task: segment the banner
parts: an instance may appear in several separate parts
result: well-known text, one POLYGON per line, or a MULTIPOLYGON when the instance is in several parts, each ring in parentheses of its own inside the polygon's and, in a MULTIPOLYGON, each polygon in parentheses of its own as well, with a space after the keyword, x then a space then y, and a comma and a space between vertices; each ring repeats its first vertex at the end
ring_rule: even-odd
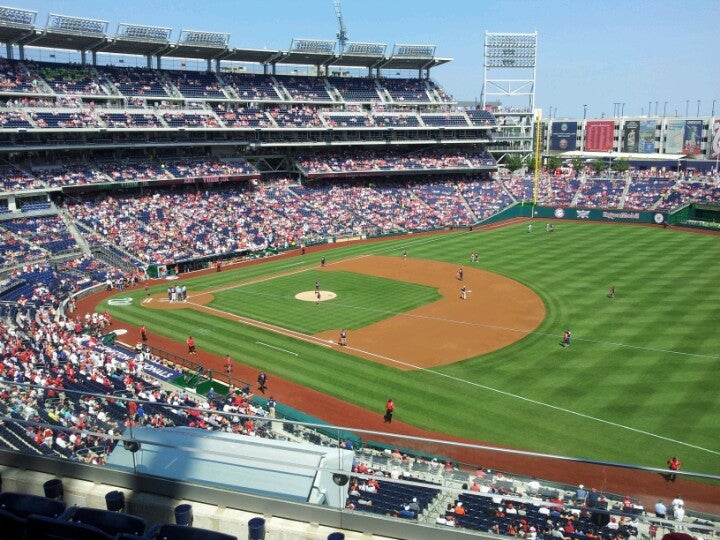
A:
POLYGON ((668 120, 666 124, 665 135, 665 153, 674 154, 682 153, 683 145, 683 139, 685 124, 685 120, 668 120))
POLYGON ((684 127, 683 148, 683 153, 689 155, 699 155, 701 151, 702 134, 703 120, 687 120, 684 127))
POLYGON ((711 142, 709 151, 711 158, 716 158, 720 157, 720 118, 715 118, 712 123, 711 136, 711 142))
POLYGON ((623 152, 637 153, 639 146, 640 122, 636 121, 626 121, 623 126, 623 140, 621 150, 623 152))
POLYGON ((640 122, 639 133, 639 146, 638 151, 642 153, 654 153, 655 148, 656 128, 656 122, 653 120, 645 120, 640 122))
POLYGON ((144 360, 143 365, 143 373, 166 382, 179 377, 182 376, 182 372, 177 370, 172 369, 155 362, 144 360))
POLYGON ((666 215, 659 212, 611 210, 568 208, 560 207, 544 207, 540 206, 535 208, 535 216, 539 218, 550 217, 557 219, 590 220, 595 221, 628 222, 636 222, 662 224, 666 219, 666 215))
POLYGON ((551 126, 551 131, 550 150, 567 151, 571 151, 576 150, 577 128, 577 122, 553 122, 551 126))
POLYGON ((614 120, 608 120, 606 121, 587 121, 585 127, 585 151, 592 152, 604 152, 613 150, 614 126, 614 120))

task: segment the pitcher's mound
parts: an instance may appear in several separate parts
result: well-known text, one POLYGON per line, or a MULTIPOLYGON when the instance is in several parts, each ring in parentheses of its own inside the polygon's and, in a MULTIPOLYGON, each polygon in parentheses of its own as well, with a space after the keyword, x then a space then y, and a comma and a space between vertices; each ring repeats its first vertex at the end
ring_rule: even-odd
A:
MULTIPOLYGON (((315 291, 304 291, 306 292, 301 292, 295 295, 295 298, 302 301, 314 302, 318 301, 315 291)), ((333 299, 337 296, 334 292, 321 290, 320 295, 319 301, 325 301, 333 299)))

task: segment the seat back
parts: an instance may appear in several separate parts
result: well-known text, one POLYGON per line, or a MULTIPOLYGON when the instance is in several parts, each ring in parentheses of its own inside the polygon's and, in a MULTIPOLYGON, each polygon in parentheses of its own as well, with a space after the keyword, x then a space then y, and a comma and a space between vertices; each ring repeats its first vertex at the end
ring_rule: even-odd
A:
POLYGON ((10 492, 0 493, 0 509, 4 510, 22 518, 26 518, 32 514, 51 517, 58 517, 66 510, 66 504, 62 501, 34 495, 10 492))
POLYGON ((24 539, 27 525, 27 519, 19 517, 5 510, 0 509, 0 540, 7 540, 24 539))
POLYGON ((184 526, 172 524, 165 524, 159 527, 155 536, 155 540, 238 540, 236 536, 226 534, 200 528, 184 526))
POLYGON ((114 535, 110 535, 90 525, 40 516, 32 515, 28 517, 27 532, 27 538, 35 540, 113 540, 114 535))
POLYGON ((137 516, 108 511, 99 509, 82 507, 76 509, 71 519, 72 522, 87 524, 95 527, 110 535, 115 535, 121 533, 129 533, 141 536, 145 533, 146 523, 144 519, 137 516))

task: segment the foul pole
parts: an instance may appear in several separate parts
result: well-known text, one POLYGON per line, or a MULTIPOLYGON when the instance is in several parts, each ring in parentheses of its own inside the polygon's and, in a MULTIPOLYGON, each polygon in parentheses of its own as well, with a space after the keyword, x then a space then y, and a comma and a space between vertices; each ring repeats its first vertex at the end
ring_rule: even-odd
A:
POLYGON ((532 218, 535 214, 535 206, 537 205, 540 174, 542 159, 541 153, 542 151, 542 109, 535 109, 535 124, 534 159, 534 178, 533 199, 532 218))

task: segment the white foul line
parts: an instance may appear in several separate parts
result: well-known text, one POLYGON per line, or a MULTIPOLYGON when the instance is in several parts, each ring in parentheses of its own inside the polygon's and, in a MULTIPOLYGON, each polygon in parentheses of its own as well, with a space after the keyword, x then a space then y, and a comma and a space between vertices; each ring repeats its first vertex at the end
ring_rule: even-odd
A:
POLYGON ((293 352, 282 348, 278 347, 259 341, 255 341, 256 344, 259 344, 272 349, 287 353, 295 356, 299 356, 298 353, 293 352))

